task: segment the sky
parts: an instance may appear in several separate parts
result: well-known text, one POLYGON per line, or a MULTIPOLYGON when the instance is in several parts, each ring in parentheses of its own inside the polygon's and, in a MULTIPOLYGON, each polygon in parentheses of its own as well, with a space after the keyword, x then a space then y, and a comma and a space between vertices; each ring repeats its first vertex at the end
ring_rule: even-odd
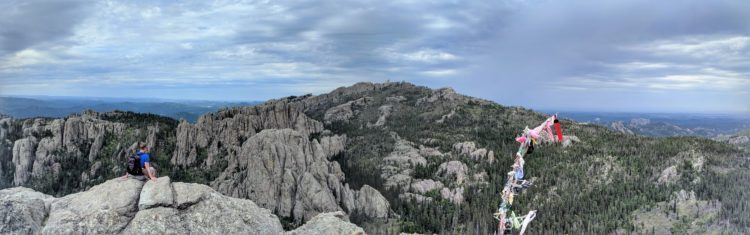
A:
POLYGON ((291 95, 318 94, 359 82, 405 81, 434 88, 452 87, 460 93, 495 101, 501 104, 549 110, 652 112, 750 113, 750 1, 647 1, 643 0, 581 1, 524 1, 520 0, 468 1, 96 1, 11 1, 0 1, 0 96, 78 96, 243 101, 263 100, 291 95))

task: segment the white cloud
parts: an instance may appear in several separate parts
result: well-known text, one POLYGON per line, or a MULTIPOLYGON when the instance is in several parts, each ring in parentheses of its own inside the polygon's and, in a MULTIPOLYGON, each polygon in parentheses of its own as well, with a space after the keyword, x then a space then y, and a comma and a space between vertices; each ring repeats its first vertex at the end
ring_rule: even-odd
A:
POLYGON ((679 66, 678 65, 667 63, 656 63, 642 62, 639 61, 635 62, 630 62, 615 64, 609 64, 605 66, 607 66, 622 70, 632 71, 639 70, 649 70, 662 69, 679 66))
POLYGON ((48 52, 32 49, 25 49, 14 53, 7 57, 2 59, 0 63, 0 71, 8 70, 13 69, 20 69, 27 66, 31 66, 40 64, 59 63, 60 61, 48 52))
POLYGON ((599 87, 603 89, 646 91, 722 91, 732 93, 736 93, 742 90, 750 89, 750 74, 748 70, 750 54, 750 37, 746 36, 726 35, 701 35, 697 36, 684 36, 641 43, 621 48, 624 53, 633 56, 624 62, 614 63, 603 63, 600 71, 570 78, 563 79, 561 83, 570 84, 574 86, 590 88, 599 87))
POLYGON ((437 77, 452 76, 458 74, 458 72, 457 70, 449 69, 444 69, 440 70, 433 70, 425 71, 421 72, 421 74, 433 77, 437 77))
MULTIPOLYGON (((658 55, 687 56, 697 58, 723 59, 728 58, 733 59, 739 56, 745 56, 750 55, 750 36, 703 36, 692 36, 666 40, 659 40, 631 47, 630 49, 644 51, 658 55)), ((743 57, 746 59, 749 57, 743 57)))
POLYGON ((454 61, 460 59, 459 57, 453 54, 446 52, 438 50, 432 49, 423 49, 415 51, 407 52, 399 52, 392 48, 387 48, 389 49, 385 49, 383 53, 385 57, 391 60, 399 62, 406 62, 433 63, 437 63, 450 61, 454 61))
POLYGON ((723 91, 732 92, 750 89, 750 79, 740 76, 742 75, 729 76, 725 70, 720 72, 713 72, 690 74, 673 74, 658 76, 627 77, 615 78, 589 77, 571 77, 563 79, 561 82, 555 83, 556 86, 565 86, 569 88, 575 87, 583 89, 625 90, 634 91, 675 90, 700 90, 723 91))
POLYGON ((437 30, 447 30, 456 27, 457 24, 451 20, 445 17, 437 15, 429 15, 424 17, 429 23, 426 26, 426 27, 437 30))
POLYGON ((193 44, 188 42, 184 42, 186 43, 180 43, 180 47, 187 50, 193 49, 193 44))

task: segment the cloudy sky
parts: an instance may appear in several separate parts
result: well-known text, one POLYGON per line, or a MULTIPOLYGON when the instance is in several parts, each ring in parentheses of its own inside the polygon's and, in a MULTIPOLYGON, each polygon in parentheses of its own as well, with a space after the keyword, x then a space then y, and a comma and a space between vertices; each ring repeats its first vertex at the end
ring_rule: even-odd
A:
POLYGON ((97 97, 148 97, 174 99, 237 100, 261 100, 283 96, 325 92, 361 81, 406 81, 435 88, 449 86, 463 93, 511 105, 520 105, 536 109, 663 112, 750 112, 750 1, 640 1, 503 1, 195 1, 191 3, 176 1, 65 1, 43 2, 9 0, 0 4, 0 95, 92 96, 97 97))

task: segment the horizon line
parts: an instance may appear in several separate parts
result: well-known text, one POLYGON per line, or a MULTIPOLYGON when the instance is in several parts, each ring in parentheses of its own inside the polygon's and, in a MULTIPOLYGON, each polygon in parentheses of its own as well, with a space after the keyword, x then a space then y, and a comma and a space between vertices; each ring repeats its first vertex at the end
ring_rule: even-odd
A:
MULTIPOLYGON (((261 103, 266 102, 272 99, 262 100, 235 100, 189 99, 162 98, 152 97, 147 97, 143 98, 137 97, 114 97, 92 96, 76 96, 54 95, 0 95, 0 98, 19 98, 32 99, 41 101, 56 100, 63 100, 68 99, 73 100, 77 99, 82 100, 93 100, 106 101, 109 99, 113 102, 153 103, 163 103, 170 102, 174 103, 187 102, 206 102, 229 103, 261 103)), ((713 115, 725 115, 736 116, 749 115, 750 111, 714 111, 710 112, 688 111, 659 111, 645 110, 641 111, 629 110, 584 109, 568 108, 559 107, 557 108, 549 107, 545 107, 539 108, 514 104, 503 104, 495 100, 489 100, 497 104, 508 107, 520 107, 543 113, 555 112, 556 113, 598 113, 621 114, 690 114, 713 115)), ((282 96, 273 99, 295 96, 294 95, 282 96)))

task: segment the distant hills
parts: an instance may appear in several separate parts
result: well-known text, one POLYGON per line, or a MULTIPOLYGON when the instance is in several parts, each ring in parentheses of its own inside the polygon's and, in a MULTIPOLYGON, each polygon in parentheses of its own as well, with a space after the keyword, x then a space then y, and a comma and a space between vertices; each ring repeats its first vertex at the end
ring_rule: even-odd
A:
POLYGON ((679 136, 697 136, 711 138, 715 138, 724 135, 731 135, 746 129, 750 128, 750 118, 738 115, 700 114, 665 114, 643 113, 619 113, 597 112, 565 112, 560 114, 565 117, 573 119, 580 122, 602 125, 614 130, 624 133, 658 137, 679 136))
POLYGON ((161 100, 153 101, 145 99, 90 98, 83 97, 0 97, 0 115, 5 115, 18 118, 47 117, 58 118, 67 116, 74 113, 79 113, 84 110, 89 109, 99 112, 107 112, 117 110, 156 114, 177 119, 184 119, 190 122, 195 122, 200 115, 209 112, 213 112, 225 107, 248 106, 260 103, 260 101, 238 102, 180 100, 176 101, 168 100, 161 100))
MULTIPOLYGON (((20 118, 45 117, 60 118, 89 109, 99 112, 108 112, 116 110, 155 114, 170 117, 178 120, 184 119, 193 124, 203 114, 217 111, 223 108, 250 106, 262 103, 262 101, 234 102, 220 101, 172 100, 137 99, 133 98, 101 98, 79 97, 55 97, 36 96, 32 97, 0 97, 0 117, 5 116, 20 118)), ((585 123, 598 124, 623 133, 658 137, 681 136, 695 136, 711 138, 725 138, 750 129, 750 118, 738 115, 647 113, 588 112, 587 112, 559 112, 561 116, 585 123)))

